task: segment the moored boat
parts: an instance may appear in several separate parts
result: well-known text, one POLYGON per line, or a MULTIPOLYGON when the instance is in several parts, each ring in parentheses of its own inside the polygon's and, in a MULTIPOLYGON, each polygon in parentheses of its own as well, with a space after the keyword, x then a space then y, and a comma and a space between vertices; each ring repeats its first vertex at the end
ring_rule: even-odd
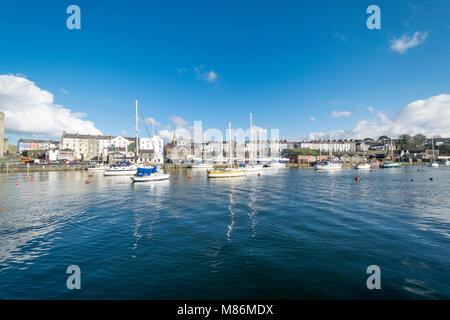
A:
POLYGON ((380 165, 380 168, 400 168, 401 166, 401 164, 400 163, 396 163, 391 161, 387 161, 380 165))
POLYGON ((331 137, 331 128, 329 131, 329 160, 322 161, 317 163, 314 167, 316 170, 333 171, 339 170, 342 168, 342 164, 337 161, 333 160, 332 150, 331 137))
POLYGON ((136 174, 137 170, 137 166, 131 164, 127 162, 123 162, 125 163, 120 163, 112 166, 104 171, 104 176, 127 176, 136 174))
POLYGON ((315 165, 314 168, 317 170, 329 171, 333 171, 342 169, 342 164, 338 163, 340 162, 332 161, 327 161, 329 160, 321 162, 320 162, 315 165))
POLYGON ((156 165, 155 164, 154 168, 138 168, 136 174, 132 177, 131 178, 133 182, 144 182, 157 181, 166 180, 170 178, 170 173, 167 173, 159 172, 156 165))
POLYGON ((98 164, 93 167, 90 167, 86 170, 91 171, 103 171, 108 169, 109 167, 102 164, 98 164))
POLYGON ((360 163, 354 166, 355 169, 363 170, 367 170, 371 169, 371 164, 369 163, 360 163))
POLYGON ((212 170, 208 171, 208 178, 225 178, 240 177, 245 176, 246 172, 244 169, 236 168, 226 168, 222 170, 212 170))
POLYGON ((214 168, 213 165, 205 162, 201 162, 197 163, 191 166, 192 169, 212 169, 214 168))

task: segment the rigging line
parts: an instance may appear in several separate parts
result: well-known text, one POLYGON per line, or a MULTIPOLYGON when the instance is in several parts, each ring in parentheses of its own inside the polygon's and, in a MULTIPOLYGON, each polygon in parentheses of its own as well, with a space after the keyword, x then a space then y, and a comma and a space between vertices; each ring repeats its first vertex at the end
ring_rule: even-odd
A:
POLYGON ((145 118, 142 111, 142 108, 139 110, 143 119, 146 130, 149 137, 150 138, 149 130, 148 129, 145 118))

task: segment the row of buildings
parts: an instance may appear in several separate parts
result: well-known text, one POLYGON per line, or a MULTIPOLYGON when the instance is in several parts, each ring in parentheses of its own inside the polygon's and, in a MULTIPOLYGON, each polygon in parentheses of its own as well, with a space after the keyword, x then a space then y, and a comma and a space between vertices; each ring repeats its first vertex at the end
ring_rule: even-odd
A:
POLYGON ((7 140, 6 142, 5 139, 4 135, 5 121, 5 114, 2 112, 0 112, 0 157, 1 157, 7 152, 6 147, 8 144, 7 140))
MULTIPOLYGON (((127 158, 135 158, 136 152, 136 138, 117 136, 92 135, 74 134, 64 132, 60 141, 49 140, 21 139, 18 140, 17 149, 19 153, 34 158, 41 157, 45 157, 50 160, 94 160, 104 162, 113 162, 120 159, 127 158)), ((164 163, 163 144, 163 140, 157 136, 150 138, 139 138, 139 153, 138 151, 139 161, 145 162, 164 163)))

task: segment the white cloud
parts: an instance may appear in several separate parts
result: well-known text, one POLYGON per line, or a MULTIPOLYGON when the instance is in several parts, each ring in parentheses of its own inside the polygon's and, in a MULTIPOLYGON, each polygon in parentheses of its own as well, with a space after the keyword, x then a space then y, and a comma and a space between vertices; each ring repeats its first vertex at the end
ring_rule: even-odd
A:
POLYGON ((151 116, 150 118, 146 118, 145 121, 149 123, 154 127, 156 126, 160 126, 160 123, 153 118, 151 116))
POLYGON ((68 109, 54 103, 53 94, 36 86, 35 83, 25 78, 12 75, 0 75, 0 110, 5 112, 5 127, 6 131, 22 134, 28 134, 37 137, 42 137, 55 138, 60 137, 63 131, 86 134, 101 134, 101 131, 96 128, 92 122, 81 119, 84 115, 80 113, 73 113, 68 109))
MULTIPOLYGON (((450 94, 442 94, 423 100, 418 100, 411 103, 399 110, 391 119, 383 113, 379 111, 373 110, 375 118, 363 120, 359 121, 354 127, 349 129, 336 131, 333 134, 333 138, 364 138, 369 137, 376 138, 382 135, 385 135, 397 137, 401 134, 408 134, 413 135, 418 134, 422 134, 429 137, 438 135, 448 137, 450 136, 450 94)), ((328 132, 314 132, 309 135, 310 138, 328 138, 328 132)))
POLYGON ((127 135, 127 131, 124 129, 121 130, 122 135, 127 135))
POLYGON ((58 89, 63 93, 67 95, 68 93, 69 95, 69 91, 63 88, 58 89))
POLYGON ((351 114, 351 112, 347 111, 333 111, 331 115, 332 118, 340 118, 349 117, 351 114))
POLYGON ((311 117, 310 120, 311 121, 313 122, 317 120, 316 119, 315 117, 311 117))
POLYGON ((179 127, 185 127, 188 123, 187 121, 182 118, 178 116, 174 116, 176 115, 172 116, 171 115, 171 119, 176 126, 179 127))
POLYGON ((407 50, 411 48, 419 45, 423 43, 426 39, 428 35, 428 33, 426 32, 422 32, 416 31, 412 37, 409 33, 404 34, 401 38, 391 40, 391 45, 390 49, 397 52, 401 54, 405 53, 407 50))
POLYGON ((197 74, 197 79, 202 80, 209 82, 215 82, 218 78, 218 74, 213 70, 208 70, 210 71, 205 70, 203 65, 201 65, 193 69, 197 74))

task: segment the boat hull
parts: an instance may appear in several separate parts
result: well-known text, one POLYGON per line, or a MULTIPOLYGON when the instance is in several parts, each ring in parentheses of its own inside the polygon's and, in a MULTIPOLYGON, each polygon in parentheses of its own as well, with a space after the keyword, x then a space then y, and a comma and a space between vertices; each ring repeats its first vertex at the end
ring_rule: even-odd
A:
POLYGON ((371 169, 371 165, 369 164, 361 164, 357 165, 353 168, 360 170, 369 170, 371 169))
POLYGON ((130 178, 134 181, 132 182, 146 182, 157 181, 166 180, 170 178, 170 174, 151 174, 147 176, 134 176, 130 178))
POLYGON ((132 169, 128 170, 107 170, 104 172, 104 176, 129 176, 134 175, 137 173, 137 169, 132 169))
POLYGON ((380 168, 399 168, 402 166, 398 164, 387 164, 385 165, 380 165, 380 168))
POLYGON ((340 170, 342 169, 342 165, 338 164, 340 165, 317 165, 313 168, 315 168, 315 170, 326 171, 335 171, 340 170))
POLYGON ((245 176, 245 173, 247 173, 243 170, 238 170, 234 171, 209 171, 208 174, 208 178, 224 178, 241 177, 245 176))

